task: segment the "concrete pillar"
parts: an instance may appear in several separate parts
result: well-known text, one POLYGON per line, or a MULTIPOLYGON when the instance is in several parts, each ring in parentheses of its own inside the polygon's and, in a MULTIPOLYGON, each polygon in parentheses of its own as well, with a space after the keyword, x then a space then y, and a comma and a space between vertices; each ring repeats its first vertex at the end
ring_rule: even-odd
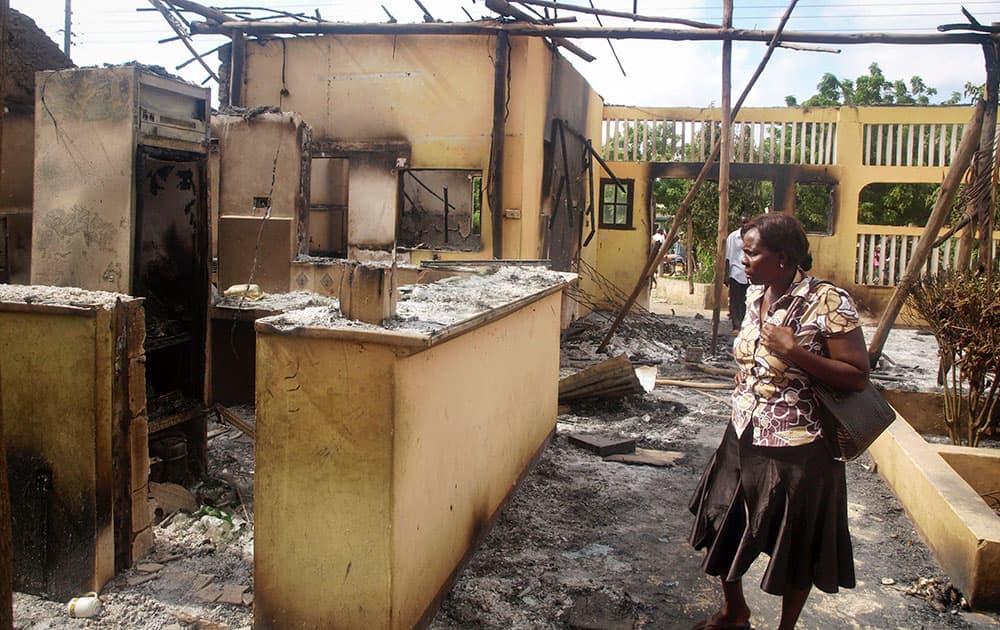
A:
POLYGON ((344 271, 341 282, 340 300, 342 313, 348 318, 380 326, 384 321, 394 317, 396 308, 395 266, 380 266, 361 264, 354 264, 344 271))

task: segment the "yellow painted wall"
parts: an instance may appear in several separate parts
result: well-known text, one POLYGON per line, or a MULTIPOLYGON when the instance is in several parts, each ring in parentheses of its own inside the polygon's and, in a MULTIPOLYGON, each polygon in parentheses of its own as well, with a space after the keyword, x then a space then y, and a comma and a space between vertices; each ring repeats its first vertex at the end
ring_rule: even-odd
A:
POLYGON ((474 537, 482 531, 555 425, 558 387, 560 300, 559 292, 473 332, 398 361, 396 371, 393 477, 393 627, 405 628, 421 615, 438 588, 445 583, 465 554, 474 537))
POLYGON ((906 421, 896 421, 869 449, 879 469, 940 564, 974 607, 993 609, 1000 603, 1000 526, 994 513, 973 488, 944 458, 955 451, 955 447, 929 445, 906 421))
POLYGON ((258 323, 255 560, 255 627, 410 628, 421 618, 457 567, 476 534, 483 530, 554 427, 558 376, 558 342, 561 293, 556 292, 499 319, 453 336, 413 355, 406 349, 351 340, 351 332, 321 331, 312 336, 279 335, 258 323))
POLYGON ((219 155, 219 172, 218 193, 220 214, 224 216, 263 216, 265 210, 253 208, 253 197, 269 197, 271 202, 271 217, 295 218, 295 199, 300 188, 301 152, 298 142, 298 125, 303 123, 297 116, 289 114, 267 113, 247 121, 238 116, 212 116, 212 135, 218 139, 219 155))
MULTIPOLYGON (((0 304, 0 372, 2 376, 4 436, 10 463, 19 456, 37 457, 52 470, 50 542, 59 546, 49 549, 50 597, 67 598, 90 590, 99 591, 114 574, 114 548, 111 493, 111 452, 112 384, 114 347, 109 312, 49 309, 43 312, 23 312, 23 307, 12 311, 0 304)), ((26 481, 11 479, 14 484, 26 481)))
MULTIPOLYGON (((355 35, 294 38, 251 43, 247 50, 247 105, 277 104, 285 111, 298 112, 313 129, 313 139, 348 141, 404 140, 411 145, 410 167, 418 169, 465 169, 483 172, 485 182, 490 157, 495 41, 494 36, 355 35)), ((505 128, 503 208, 520 210, 521 218, 504 218, 503 258, 537 258, 541 257, 540 216, 544 134, 552 68, 553 54, 540 38, 512 37, 511 42, 509 108, 505 128)), ((356 157, 350 166, 349 241, 351 248, 389 249, 396 233, 396 191, 391 182, 374 176, 356 157)), ((488 196, 483 195, 482 248, 479 252, 439 252, 441 259, 492 258, 492 234, 488 196)), ((600 98, 595 96, 595 137, 599 139, 600 98)), ((432 252, 414 252, 414 263, 431 256, 432 252)))
POLYGON ((130 289, 134 210, 133 180, 136 73, 136 68, 125 67, 38 73, 35 115, 35 169, 31 283, 128 293, 130 289))
POLYGON ((387 346, 264 334, 257 335, 255 473, 255 628, 390 628, 393 390, 393 354, 387 346))
MULTIPOLYGON (((600 207, 599 202, 595 207, 595 217, 598 222, 597 233, 588 247, 584 248, 586 260, 591 264, 606 278, 627 295, 631 293, 649 256, 652 231, 649 208, 650 182, 648 164, 633 162, 615 162, 610 166, 619 180, 634 180, 633 211, 632 229, 603 229, 599 227, 600 207)), ((594 279, 586 275, 581 275, 581 287, 585 292, 597 296, 604 294, 594 279)), ((600 200, 600 179, 608 176, 598 167, 595 171, 594 195, 600 200)), ((636 303, 649 308, 649 291, 645 288, 639 295, 636 303)), ((589 226, 584 233, 589 235, 589 226)))

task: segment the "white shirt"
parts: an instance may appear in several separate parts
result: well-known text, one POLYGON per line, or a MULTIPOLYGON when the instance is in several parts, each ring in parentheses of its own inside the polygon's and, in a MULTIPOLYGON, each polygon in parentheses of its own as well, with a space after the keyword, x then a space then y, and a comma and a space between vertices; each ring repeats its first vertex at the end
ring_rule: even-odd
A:
POLYGON ((742 284, 748 284, 748 279, 742 262, 743 252, 743 242, 741 230, 737 229, 730 233, 726 240, 726 258, 728 262, 727 275, 727 279, 731 278, 742 284))

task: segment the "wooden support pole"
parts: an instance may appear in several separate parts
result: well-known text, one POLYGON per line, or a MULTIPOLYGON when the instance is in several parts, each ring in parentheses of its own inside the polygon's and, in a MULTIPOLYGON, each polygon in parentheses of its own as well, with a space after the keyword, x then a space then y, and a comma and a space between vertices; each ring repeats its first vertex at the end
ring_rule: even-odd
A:
POLYGON ((685 235, 685 251, 686 255, 685 266, 689 288, 689 295, 694 295, 694 269, 695 259, 693 251, 693 217, 691 213, 688 213, 686 230, 685 235))
POLYGON ((991 41, 983 44, 986 74, 986 105, 977 159, 977 181, 970 183, 977 191, 977 208, 979 220, 979 269, 983 270, 992 278, 994 267, 992 247, 996 199, 994 181, 994 176, 996 165, 995 147, 998 100, 998 90, 1000 79, 1000 44, 991 41))
POLYGON ((492 139, 490 165, 490 180, 489 201, 491 216, 492 252, 495 259, 503 259, 503 181, 503 171, 508 69, 509 59, 509 39, 506 33, 498 33, 497 37, 495 59, 492 139))
MULTIPOLYGON (((722 294, 722 286, 726 278, 726 244, 728 233, 728 219, 730 203, 730 173, 732 150, 731 71, 732 73, 732 41, 723 41, 722 61, 721 128, 720 136, 719 199, 717 243, 714 269, 714 298, 712 324, 711 348, 714 353, 717 344, 722 294)), ((731 27, 733 12, 733 0, 723 0, 723 27, 731 27)))
POLYGON ((986 107, 984 102, 980 101, 977 105, 973 116, 967 126, 960 145, 942 184, 933 210, 903 274, 883 312, 869 346, 869 356, 870 364, 873 368, 877 363, 891 328, 910 290, 920 275, 922 269, 927 260, 938 232, 948 217, 955 194, 969 166, 980 140, 980 136, 986 107))
MULTIPOLYGON (((720 143, 717 138, 701 170, 680 205, 668 232, 658 251, 657 260, 662 260, 674 242, 682 220, 684 220, 720 152, 720 143)), ((783 30, 798 0, 791 1, 776 30, 761 61, 731 111, 731 118, 735 118, 763 70, 782 36, 783 30)), ((651 269, 647 266, 641 274, 632 292, 613 322, 597 350, 602 352, 631 308, 641 291, 645 288, 651 269)), ((690 247, 687 255, 691 256, 690 247)))

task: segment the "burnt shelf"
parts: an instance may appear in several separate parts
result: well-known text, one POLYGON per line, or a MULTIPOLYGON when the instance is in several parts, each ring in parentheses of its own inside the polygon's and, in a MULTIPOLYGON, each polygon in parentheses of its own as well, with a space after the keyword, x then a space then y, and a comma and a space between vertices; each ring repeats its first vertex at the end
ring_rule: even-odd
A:
POLYGON ((178 333, 178 334, 155 337, 147 337, 145 345, 145 350, 147 353, 191 342, 194 339, 190 333, 178 333))

